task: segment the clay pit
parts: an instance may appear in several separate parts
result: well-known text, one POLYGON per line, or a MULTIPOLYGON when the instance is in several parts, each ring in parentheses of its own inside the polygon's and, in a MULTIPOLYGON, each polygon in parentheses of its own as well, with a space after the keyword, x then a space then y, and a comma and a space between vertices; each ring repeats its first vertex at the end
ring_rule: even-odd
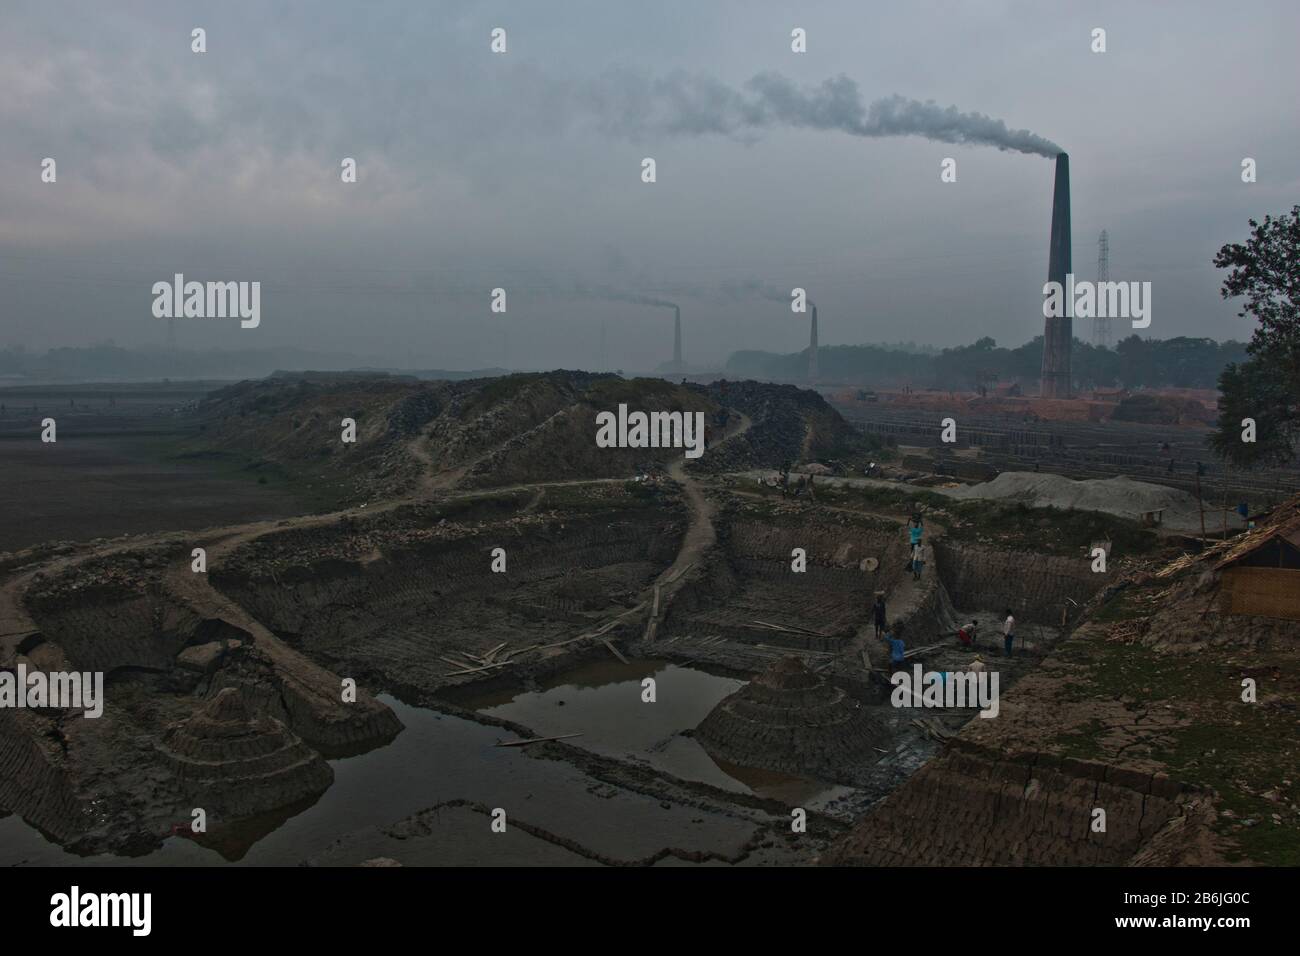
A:
MULTIPOLYGON (((330 513, 0 555, 4 664, 104 672, 108 693, 102 720, 56 710, 0 710, 0 858, 10 863, 59 863, 84 856, 122 863, 310 863, 645 865, 1124 863, 1161 852, 1171 827, 1203 827, 1206 789, 1117 759, 1070 757, 1047 745, 1006 744, 973 710, 892 707, 889 658, 869 619, 872 595, 885 594, 891 623, 926 670, 965 670, 979 654, 1012 709, 1022 681, 1055 674, 1076 630, 1120 581, 1121 569, 1093 574, 1083 556, 1048 555, 948 531, 958 514, 928 513, 921 581, 906 570, 909 501, 886 506, 829 488, 817 500, 786 498, 754 477, 752 456, 794 440, 789 412, 764 418, 755 392, 718 414, 728 422, 718 448, 746 436, 736 472, 650 462, 630 473, 483 488, 496 456, 431 480, 419 491, 330 513), (1101 794, 1118 822, 1104 838, 1088 832, 1088 811, 1101 794), (1008 605, 1020 621, 1015 657, 1002 658, 998 626, 1008 605), (981 624, 976 648, 960 646, 952 633, 970 619, 981 624), (488 822, 498 807, 512 820, 509 839, 495 839, 488 822), (185 832, 195 807, 206 811, 209 833, 185 832), (808 811, 807 832, 791 832, 793 808, 808 811), (207 570, 190 567, 196 546, 206 549, 207 570)), ((440 418, 445 405, 402 402, 417 420, 391 440, 461 447, 440 418)), ((505 423, 494 421, 510 448, 522 447, 505 423)))

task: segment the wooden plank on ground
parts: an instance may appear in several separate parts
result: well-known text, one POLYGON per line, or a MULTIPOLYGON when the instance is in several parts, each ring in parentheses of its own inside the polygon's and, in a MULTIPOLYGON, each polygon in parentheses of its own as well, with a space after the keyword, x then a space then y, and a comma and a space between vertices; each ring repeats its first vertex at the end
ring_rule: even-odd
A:
POLYGON ((462 676, 468 674, 476 673, 505 666, 513 662, 509 661, 495 663, 486 665, 443 674, 442 676, 447 677, 462 676))
POLYGON ((613 653, 618 660, 624 664, 628 664, 628 661, 608 639, 602 639, 603 644, 613 653))
POLYGON ((796 625, 779 625, 759 620, 754 620, 753 623, 779 630, 805 634, 811 636, 819 637, 823 636, 819 632, 796 625))
POLYGON ((664 583, 672 583, 681 577, 695 565, 695 562, 691 562, 669 576, 664 583))
POLYGON ((945 644, 941 642, 918 648, 913 649, 904 653, 904 660, 920 654, 943 647, 945 644))
POLYGON ((514 747, 543 742, 561 740, 583 735, 580 733, 571 733, 557 736, 523 739, 512 741, 500 741, 494 746, 499 747, 514 747))

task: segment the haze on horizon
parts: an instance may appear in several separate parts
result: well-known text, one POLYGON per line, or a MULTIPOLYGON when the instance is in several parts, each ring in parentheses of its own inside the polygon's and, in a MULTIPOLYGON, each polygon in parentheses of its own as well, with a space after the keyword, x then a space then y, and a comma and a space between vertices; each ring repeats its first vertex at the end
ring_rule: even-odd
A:
POLYGON ((847 76, 867 102, 895 95, 985 115, 1059 144, 1071 154, 1075 274, 1095 277, 1097 233, 1109 230, 1111 278, 1153 282, 1153 335, 1247 339, 1253 329, 1220 294, 1214 251, 1245 236, 1248 219, 1288 210, 1300 192, 1300 136, 1293 118, 1300 10, 1283 0, 1232 7, 1197 1, 1176 8, 998 2, 885 5, 666 1, 658 4, 396 3, 51 3, 7 3, 0 40, 0 346, 162 345, 166 324, 151 316, 151 285, 183 272, 188 279, 262 282, 262 324, 252 330, 230 320, 178 320, 181 348, 290 348, 352 354, 402 367, 600 367, 602 322, 607 368, 649 369, 672 354, 672 311, 635 304, 638 296, 680 303, 688 363, 719 366, 737 348, 795 352, 807 345, 807 318, 754 290, 805 287, 819 306, 821 345, 900 341, 955 346, 986 335, 1013 346, 1041 333, 1053 168, 1049 159, 985 146, 750 121, 754 102, 730 98, 757 76, 774 73, 805 90, 847 76), (340 183, 341 158, 357 159, 360 182, 340 183), (508 54, 488 51, 493 27, 508 30, 508 54), (508 313, 489 312, 489 291, 507 289, 508 313), (808 53, 790 52, 790 30, 807 29, 808 53), (1258 183, 1241 183, 1242 157, 1258 161, 1258 183), (1106 28, 1108 52, 1090 52, 1091 28, 1106 28), (940 183, 940 161, 957 159, 958 182, 940 183), (191 53, 190 30, 206 29, 208 53, 191 53), (656 158, 658 182, 641 183, 641 159, 656 158), (56 158, 58 183, 41 183, 40 162, 56 158))

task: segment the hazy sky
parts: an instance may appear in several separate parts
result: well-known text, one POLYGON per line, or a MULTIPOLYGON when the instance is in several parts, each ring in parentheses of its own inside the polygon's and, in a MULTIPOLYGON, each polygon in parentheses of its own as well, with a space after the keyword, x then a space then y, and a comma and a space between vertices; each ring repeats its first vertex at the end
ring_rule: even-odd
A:
POLYGON ((735 291, 748 285, 805 286, 818 303, 822 344, 909 340, 947 346, 987 335, 1014 346, 1041 332, 1053 164, 1040 156, 913 137, 869 138, 810 126, 718 124, 715 116, 748 117, 755 75, 777 73, 800 88, 847 76, 866 102, 896 94, 990 116, 1058 143, 1071 154, 1075 273, 1094 278, 1099 230, 1109 230, 1111 278, 1153 282, 1153 334, 1247 338, 1252 327, 1220 299, 1212 255, 1223 242, 1243 239, 1248 218, 1285 211, 1300 198, 1300 135, 1296 121, 1300 6, 1296 3, 810 2, 312 2, 3 2, 0 45, 0 345, 162 344, 165 324, 151 315, 151 285, 181 271, 188 279, 261 281, 261 327, 204 318, 177 322, 181 347, 294 346, 380 357, 402 366, 597 367, 604 322, 609 366, 644 370, 671 356, 671 312, 600 296, 601 288, 680 302, 688 362, 710 364, 741 347, 793 352, 807 344, 807 322, 782 303, 735 291), (507 288, 508 313, 489 313, 489 290, 507 288), (340 182, 341 158, 356 157, 360 182, 340 182), (489 52, 492 28, 507 30, 508 54, 489 52), (1258 160, 1258 183, 1241 183, 1242 157, 1258 160), (807 29, 808 53, 790 52, 792 28, 807 29), (656 158, 658 182, 641 183, 641 159, 656 158), (957 183, 940 182, 942 158, 957 159, 957 183), (192 28, 207 29, 207 53, 191 53, 192 28), (57 184, 41 183, 41 160, 57 160, 57 184), (1092 28, 1107 30, 1107 53, 1090 51, 1092 28))

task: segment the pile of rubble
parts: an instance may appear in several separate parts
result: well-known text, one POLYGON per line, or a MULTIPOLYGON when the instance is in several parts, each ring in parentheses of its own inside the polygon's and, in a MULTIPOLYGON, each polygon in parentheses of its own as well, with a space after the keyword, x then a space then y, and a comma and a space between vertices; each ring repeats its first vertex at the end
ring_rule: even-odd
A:
POLYGON ((62 574, 47 576, 42 572, 37 572, 24 597, 29 606, 37 608, 61 606, 72 600, 94 599, 104 601, 125 600, 139 595, 156 579, 158 571, 166 566, 168 558, 164 550, 155 548, 91 559, 75 566, 62 574))
POLYGON ((755 467, 778 468, 787 461, 794 463, 821 460, 833 460, 856 463, 858 459, 870 456, 874 440, 855 429, 815 391, 792 386, 745 381, 736 382, 718 381, 702 389, 714 402, 749 417, 751 425, 748 431, 710 449, 701 459, 692 465, 692 469, 712 473, 740 471, 755 467))

